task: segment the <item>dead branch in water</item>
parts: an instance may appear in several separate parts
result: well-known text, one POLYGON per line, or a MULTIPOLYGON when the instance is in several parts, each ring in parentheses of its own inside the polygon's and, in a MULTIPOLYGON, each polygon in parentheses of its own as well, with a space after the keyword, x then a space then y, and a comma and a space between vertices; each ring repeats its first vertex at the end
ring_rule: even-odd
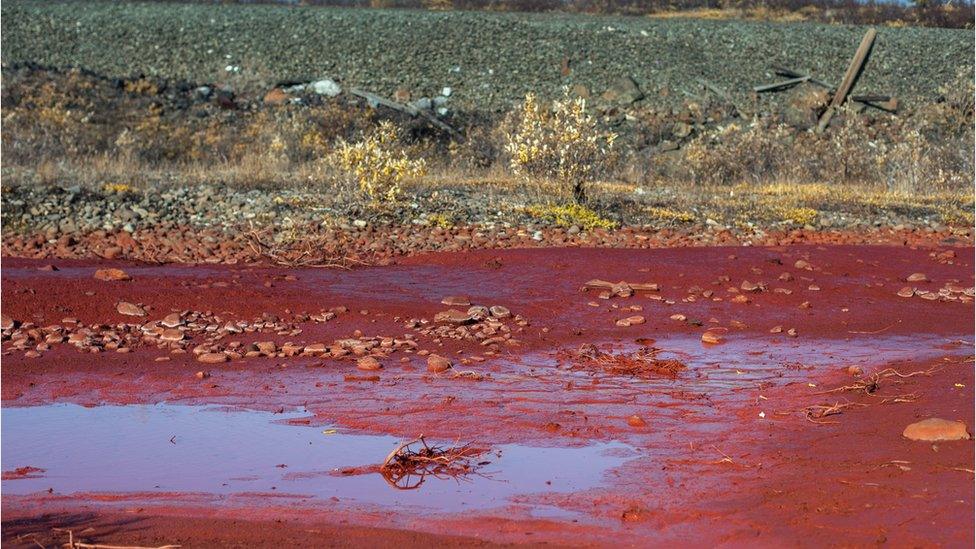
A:
POLYGON ((474 472, 475 466, 487 463, 473 464, 472 459, 485 453, 486 449, 476 448, 468 444, 459 446, 442 447, 428 445, 423 434, 418 438, 399 444, 385 459, 380 468, 381 473, 388 483, 399 489, 414 489, 419 487, 428 475, 438 478, 462 478, 474 472), (419 444, 420 448, 414 449, 419 444))
POLYGON ((829 416, 841 414, 847 408, 868 406, 866 404, 850 403, 836 403, 832 405, 814 405, 804 408, 807 420, 813 423, 822 424, 833 424, 838 422, 830 421, 818 421, 818 420, 829 416))
MULTIPOLYGON (((839 387, 830 390, 813 393, 819 395, 841 392, 862 392, 870 396, 875 396, 880 387, 883 380, 892 379, 892 383, 900 383, 899 379, 905 379, 921 375, 930 375, 940 369, 938 365, 923 371, 915 371, 907 374, 903 374, 891 368, 884 369, 862 379, 857 380, 852 384, 839 387)), ((887 398, 886 400, 894 399, 899 397, 916 396, 911 394, 909 395, 901 395, 887 398)))
POLYGON ((658 354, 663 350, 652 347, 641 347, 636 351, 630 354, 623 353, 617 354, 602 352, 593 344, 583 344, 573 358, 587 365, 595 365, 600 367, 608 373, 615 375, 628 375, 645 378, 657 376, 677 377, 687 366, 679 360, 658 358, 658 354))

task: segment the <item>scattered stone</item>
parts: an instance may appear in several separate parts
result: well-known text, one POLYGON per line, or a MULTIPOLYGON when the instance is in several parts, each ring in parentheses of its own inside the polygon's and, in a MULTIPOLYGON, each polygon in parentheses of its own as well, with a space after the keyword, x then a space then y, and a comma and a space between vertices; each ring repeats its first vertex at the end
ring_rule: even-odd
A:
MULTIPOLYGON (((205 371, 200 371, 196 372, 195 377, 199 379, 206 379, 210 377, 210 373, 205 371)), ((163 358, 167 358, 169 357, 165 357, 163 358)))
POLYGON ((147 315, 146 311, 141 307, 135 304, 123 301, 118 302, 116 309, 118 313, 128 316, 137 316, 142 317, 147 315))
POLYGON ((617 320, 616 322, 616 326, 623 327, 628 327, 634 325, 639 325, 645 323, 645 318, 642 316, 637 315, 617 320))
POLYGON ((289 94, 279 88, 274 88, 263 97, 263 103, 270 105, 281 105, 287 103, 290 98, 289 94))
POLYGON ((637 415, 633 415, 627 418, 627 422, 629 426, 636 427, 642 427, 646 426, 646 422, 641 416, 637 415))
POLYGON ((441 373, 451 368, 452 364, 450 360, 441 356, 432 354, 427 357, 427 371, 433 373, 441 373))
POLYGON ((108 268, 104 269, 99 269, 95 271, 94 278, 98 280, 107 281, 124 281, 131 280, 131 278, 126 272, 121 269, 113 268, 108 268))
POLYGON ((169 328, 164 330, 160 336, 160 339, 165 341, 176 342, 181 341, 184 337, 184 333, 178 329, 173 328, 169 328))
POLYGON ((900 289, 897 293, 898 297, 909 298, 914 296, 916 292, 914 288, 906 286, 900 289))
POLYGON ((903 436, 911 440, 920 441, 938 441, 969 440, 971 436, 967 429, 966 424, 960 421, 952 421, 939 418, 930 418, 908 425, 903 432, 903 436))
POLYGON ((611 85, 604 93, 602 97, 605 101, 620 104, 630 104, 638 101, 644 98, 644 95, 633 78, 629 76, 624 76, 614 81, 611 85))
POLYGON ((183 321, 181 315, 178 313, 171 313, 159 322, 160 325, 167 328, 176 328, 182 325, 183 321))
POLYGON ((208 352, 197 355, 197 360, 202 363, 207 363, 212 364, 225 362, 229 360, 229 356, 225 353, 221 352, 208 352))
POLYGON ((434 322, 439 323, 456 324, 460 325, 469 324, 475 321, 467 313, 454 309, 450 309, 448 310, 437 313, 434 318, 434 322))
POLYGON ((511 317, 511 313, 509 309, 503 306, 499 305, 495 305, 489 308, 491 316, 500 319, 511 317))
POLYGON ((5 314, 0 314, 0 329, 5 330, 10 330, 15 328, 19 323, 5 314))
POLYGON ((335 97, 342 93, 342 88, 338 83, 331 79, 325 79, 313 82, 309 86, 313 92, 319 95, 324 95, 328 97, 335 97))
POLYGON ((670 319, 673 320, 681 322, 685 322, 687 319, 686 315, 682 314, 674 314, 670 316, 670 319))
POLYGON ((469 296, 459 295, 455 295, 453 296, 448 296, 444 297, 441 301, 442 304, 450 306, 470 306, 471 304, 469 296))
POLYGON ((378 360, 374 357, 370 356, 365 356, 357 359, 357 368, 361 370, 368 371, 373 371, 378 370, 382 368, 382 366, 378 360))
POLYGON ((906 282, 928 282, 929 280, 927 276, 923 273, 913 273, 907 277, 906 282))
POLYGON ((719 333, 711 331, 705 331, 701 337, 701 341, 706 344, 716 345, 724 342, 724 337, 719 333))

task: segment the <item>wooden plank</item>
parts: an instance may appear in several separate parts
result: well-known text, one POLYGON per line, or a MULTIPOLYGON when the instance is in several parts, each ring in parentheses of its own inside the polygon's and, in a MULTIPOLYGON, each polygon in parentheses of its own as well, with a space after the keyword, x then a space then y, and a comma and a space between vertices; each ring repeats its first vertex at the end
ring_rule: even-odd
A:
POLYGON ((789 80, 779 82, 771 84, 756 86, 753 88, 754 92, 759 93, 774 91, 797 85, 801 83, 809 81, 812 78, 808 76, 802 76, 800 77, 796 77, 789 80))
POLYGON ((827 89, 832 93, 834 92, 835 88, 830 84, 815 78, 810 75, 805 74, 780 66, 773 67, 774 71, 777 75, 792 78, 809 77, 809 82, 827 89))
POLYGON ((870 52, 877 34, 876 29, 870 28, 863 37, 861 42, 830 104, 827 109, 821 117, 817 127, 817 132, 822 132, 828 125, 837 107, 841 106, 846 100, 849 93, 853 87, 865 63, 870 52))
POLYGON ((436 127, 458 138, 462 138, 461 134, 452 127, 440 120, 434 115, 424 110, 388 99, 373 93, 356 88, 350 88, 349 93, 362 98, 377 105, 381 105, 394 110, 408 114, 414 117, 422 117, 436 127))

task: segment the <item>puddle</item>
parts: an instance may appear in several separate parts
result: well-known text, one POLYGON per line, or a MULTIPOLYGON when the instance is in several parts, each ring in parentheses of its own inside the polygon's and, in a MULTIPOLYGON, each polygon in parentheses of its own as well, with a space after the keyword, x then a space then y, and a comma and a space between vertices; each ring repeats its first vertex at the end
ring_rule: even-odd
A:
MULTIPOLYGON (((22 495, 52 490, 58 494, 93 492, 143 493, 184 492, 222 494, 255 493, 290 494, 384 506, 408 506, 437 511, 493 508, 510 505, 511 496, 536 493, 571 493, 600 485, 605 473, 638 455, 630 447, 620 443, 603 443, 580 448, 551 448, 510 445, 495 446, 479 460, 492 461, 476 474, 460 480, 429 478, 418 490, 396 490, 377 473, 348 476, 335 475, 335 469, 380 463, 401 440, 394 437, 336 433, 326 427, 289 424, 288 420, 306 416, 301 413, 276 414, 208 406, 144 405, 85 407, 67 404, 2 409, 2 459, 5 470, 28 465, 46 470, 40 477, 2 481, 4 493, 22 495)), ((568 510, 532 508, 528 511, 542 516, 572 515, 568 510)))

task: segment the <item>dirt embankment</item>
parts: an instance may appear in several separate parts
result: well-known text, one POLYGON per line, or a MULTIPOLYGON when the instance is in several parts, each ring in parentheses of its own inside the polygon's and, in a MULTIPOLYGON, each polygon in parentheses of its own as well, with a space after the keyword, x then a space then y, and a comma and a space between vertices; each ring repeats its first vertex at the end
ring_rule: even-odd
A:
MULTIPOLYGON (((79 66, 113 76, 149 75, 198 81, 272 85, 281 81, 307 81, 327 77, 389 95, 401 87, 416 95, 435 95, 450 86, 452 103, 460 107, 505 110, 531 90, 550 97, 564 86, 583 85, 597 96, 620 77, 632 76, 642 88, 650 105, 677 106, 702 89, 701 78, 726 89, 738 101, 749 101, 752 86, 776 79, 770 67, 781 64, 835 83, 840 80, 864 29, 860 27, 799 23, 681 20, 541 14, 537 15, 262 6, 187 5, 168 3, 86 3, 82 10, 76 3, 9 2, 3 4, 4 63, 33 62, 56 66, 79 66)), ((905 105, 937 99, 938 87, 947 83, 961 70, 973 75, 973 30, 884 28, 857 89, 867 92, 896 95, 905 105)))

